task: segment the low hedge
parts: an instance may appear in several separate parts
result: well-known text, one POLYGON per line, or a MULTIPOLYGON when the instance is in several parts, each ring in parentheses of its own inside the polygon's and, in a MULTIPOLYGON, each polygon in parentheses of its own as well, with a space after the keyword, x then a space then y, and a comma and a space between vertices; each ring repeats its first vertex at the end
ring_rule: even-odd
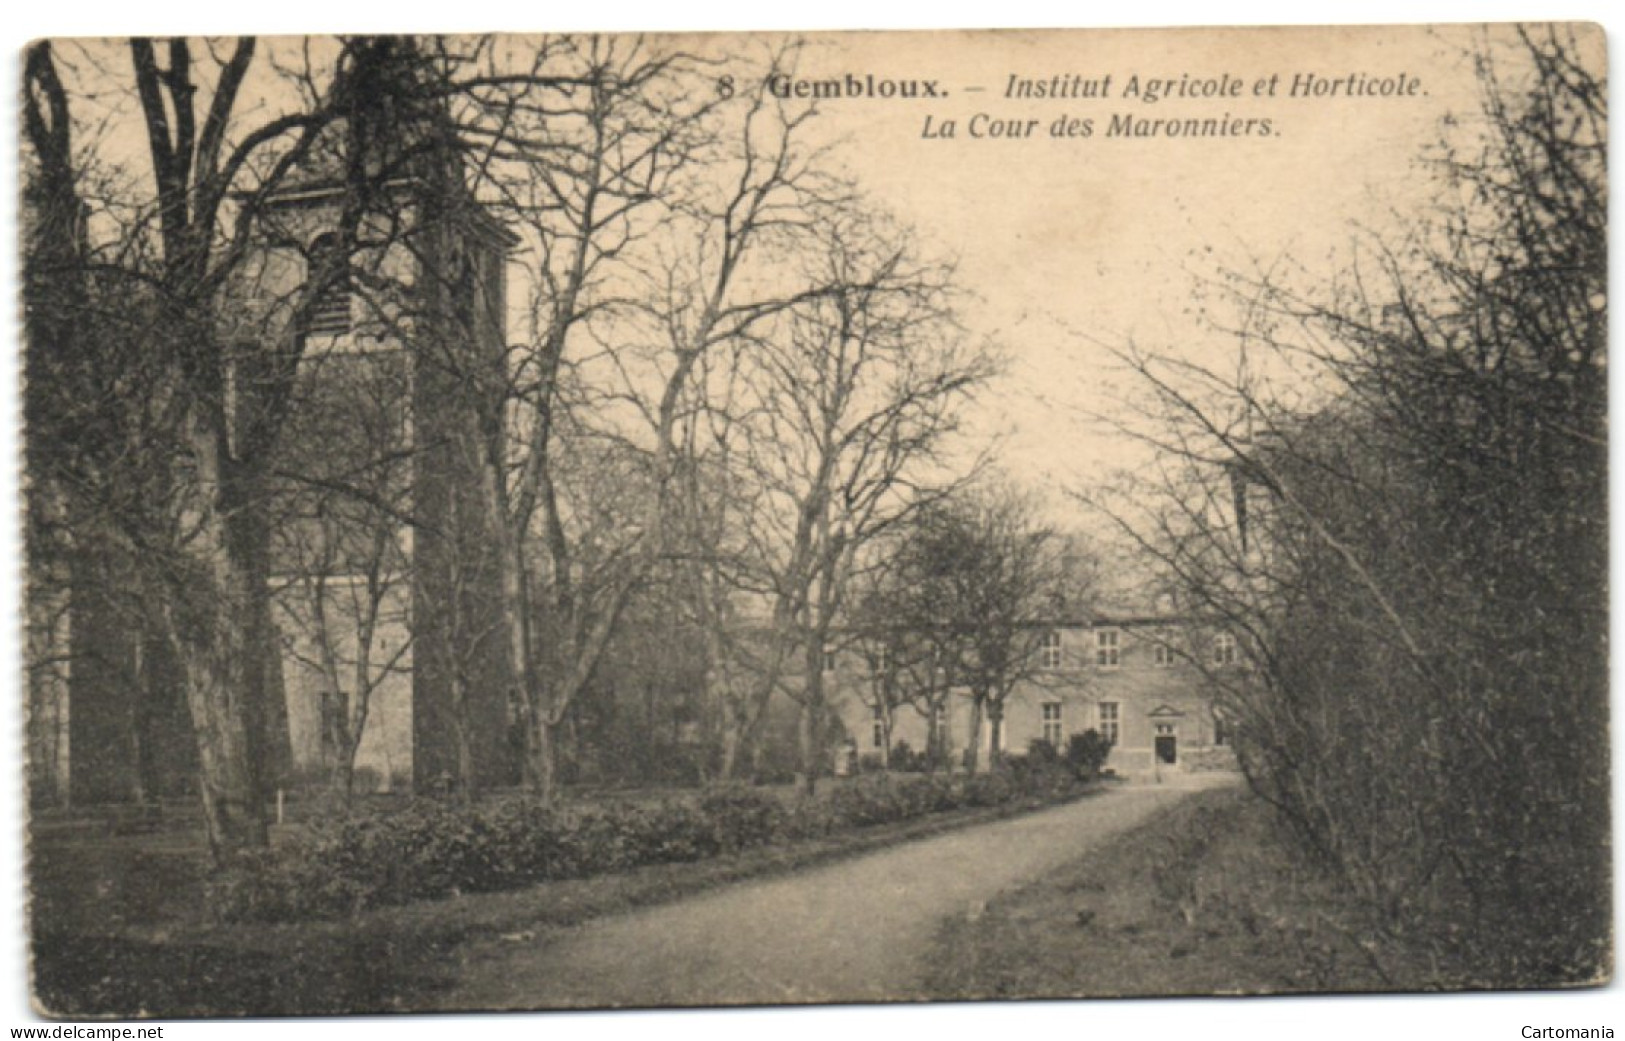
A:
POLYGON ((242 858, 209 887, 210 908, 219 920, 276 922, 337 917, 377 907, 619 871, 646 865, 694 861, 778 842, 820 838, 844 830, 881 825, 960 808, 997 806, 1022 800, 1053 802, 1078 792, 1078 775, 1060 764, 1017 762, 1008 770, 980 776, 870 776, 830 788, 821 797, 786 801, 761 789, 726 788, 650 804, 548 806, 525 798, 462 806, 422 799, 391 813, 315 822, 286 844, 242 858))

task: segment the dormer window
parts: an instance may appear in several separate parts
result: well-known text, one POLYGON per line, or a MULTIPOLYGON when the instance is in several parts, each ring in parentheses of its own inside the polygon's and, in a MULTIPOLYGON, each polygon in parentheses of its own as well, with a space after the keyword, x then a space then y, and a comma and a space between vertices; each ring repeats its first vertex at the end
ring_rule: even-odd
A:
POLYGON ((347 261, 340 254, 341 246, 338 236, 332 233, 324 233, 313 240, 308 251, 307 278, 315 278, 327 273, 329 277, 308 309, 304 330, 309 334, 336 336, 351 332, 351 286, 347 261))

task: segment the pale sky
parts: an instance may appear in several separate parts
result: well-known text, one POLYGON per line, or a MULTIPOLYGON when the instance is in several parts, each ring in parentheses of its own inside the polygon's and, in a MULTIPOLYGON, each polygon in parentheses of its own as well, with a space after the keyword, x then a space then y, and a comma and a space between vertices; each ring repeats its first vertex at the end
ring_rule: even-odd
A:
MULTIPOLYGON (((1096 415, 1119 413, 1118 397, 1134 390, 1109 353, 1127 343, 1195 358, 1221 369, 1233 366, 1237 345, 1205 322, 1198 284, 1221 273, 1290 258, 1312 270, 1333 271, 1359 226, 1386 230, 1431 189, 1418 160, 1446 117, 1470 121, 1477 111, 1478 86, 1465 52, 1476 42, 1471 29, 1414 27, 857 33, 808 35, 795 77, 807 81, 862 79, 933 82, 941 98, 840 98, 821 101, 811 137, 834 148, 832 158, 874 202, 914 228, 927 249, 958 260, 960 285, 970 294, 961 316, 973 333, 991 338, 1010 358, 1009 370, 974 418, 980 435, 1006 437, 1002 458, 1021 481, 1054 489, 1088 487, 1137 454, 1096 415), (1113 119, 1269 120, 1270 136, 1130 138, 1109 134, 1113 119), (1293 98, 1292 83, 1303 76, 1412 83, 1409 96, 1293 98), (1011 76, 1032 80, 1075 77, 1095 84, 1094 97, 1006 98, 1011 76), (1147 80, 1234 83, 1237 96, 1144 99, 1147 80), (1026 138, 971 136, 994 120, 1032 129, 1026 138), (1093 122, 1091 136, 1051 137, 1056 120, 1093 122)), ((784 37, 705 34, 674 39, 672 45, 705 55, 745 90, 763 54, 784 37)), ((99 129, 103 154, 143 154, 132 96, 109 92, 100 97, 110 117, 99 129)), ((129 80, 123 47, 91 45, 74 55, 81 70, 105 61, 115 80, 129 80)), ((245 103, 259 117, 292 101, 271 93, 245 103)))
POLYGON ((984 421, 1012 433, 1004 456, 1022 477, 1060 487, 1089 483, 1123 458, 1124 442, 1088 415, 1114 412, 1123 381, 1106 346, 1128 342, 1233 366, 1235 341, 1214 334, 1197 313, 1196 280, 1285 256, 1328 270, 1358 225, 1392 227, 1392 212, 1415 203, 1429 187, 1416 161, 1446 115, 1473 118, 1478 86, 1463 53, 1473 43, 1469 31, 1407 28, 953 33, 820 37, 801 61, 801 76, 814 80, 872 71, 877 77, 938 79, 949 96, 939 100, 840 99, 822 103, 823 131, 842 141, 841 158, 867 192, 960 262, 961 282, 980 298, 967 309, 967 321, 1004 344, 1014 362, 984 421), (1272 137, 1144 139, 1105 136, 1113 116, 1179 118, 1224 116, 1269 118, 1272 137), (1296 99, 1284 96, 1300 73, 1339 80, 1352 74, 1420 79, 1416 96, 1296 99), (1242 97, 1194 100, 1123 97, 1132 76, 1176 80, 1187 74, 1194 80, 1228 76, 1242 84, 1242 97), (1113 79, 1105 99, 1006 99, 1009 76, 1043 79, 1066 74, 1113 79), (970 139, 968 121, 978 112, 1002 120, 1040 119, 1034 138, 970 139), (1094 120, 1092 138, 1052 139, 1048 128, 1059 117, 1094 120), (958 138, 922 138, 927 115, 936 127, 955 119, 958 138), (1279 74, 1275 98, 1252 95, 1271 74, 1279 74))

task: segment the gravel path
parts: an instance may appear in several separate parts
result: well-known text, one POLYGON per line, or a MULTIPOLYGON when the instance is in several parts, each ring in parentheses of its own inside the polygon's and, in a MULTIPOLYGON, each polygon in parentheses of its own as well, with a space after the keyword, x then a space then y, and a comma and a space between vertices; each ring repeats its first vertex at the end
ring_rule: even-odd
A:
POLYGON ((782 877, 736 884, 677 903, 597 920, 575 928, 541 934, 533 940, 484 942, 467 949, 462 978, 453 992, 436 996, 436 1008, 461 1009, 672 1006, 905 1000, 918 995, 917 983, 937 924, 948 916, 971 914, 1001 890, 1035 879, 1131 827, 1195 789, 1231 780, 1223 775, 1194 775, 1183 784, 1114 789, 1076 803, 933 837, 782 877))

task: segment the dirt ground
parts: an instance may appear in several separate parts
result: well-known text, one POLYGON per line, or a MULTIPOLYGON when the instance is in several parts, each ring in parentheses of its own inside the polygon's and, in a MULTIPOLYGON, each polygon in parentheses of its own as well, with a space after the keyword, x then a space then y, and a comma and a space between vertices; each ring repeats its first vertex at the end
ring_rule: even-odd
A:
POLYGON ((742 884, 679 903, 595 921, 574 929, 516 934, 464 948, 459 985, 433 997, 436 1009, 518 1009, 909 1000, 930 996, 924 986, 932 940, 946 919, 976 916, 1000 893, 1054 871, 1201 788, 1235 781, 1229 775, 1193 775, 1182 784, 1123 788, 1081 802, 899 846, 859 858, 773 880, 742 884))

